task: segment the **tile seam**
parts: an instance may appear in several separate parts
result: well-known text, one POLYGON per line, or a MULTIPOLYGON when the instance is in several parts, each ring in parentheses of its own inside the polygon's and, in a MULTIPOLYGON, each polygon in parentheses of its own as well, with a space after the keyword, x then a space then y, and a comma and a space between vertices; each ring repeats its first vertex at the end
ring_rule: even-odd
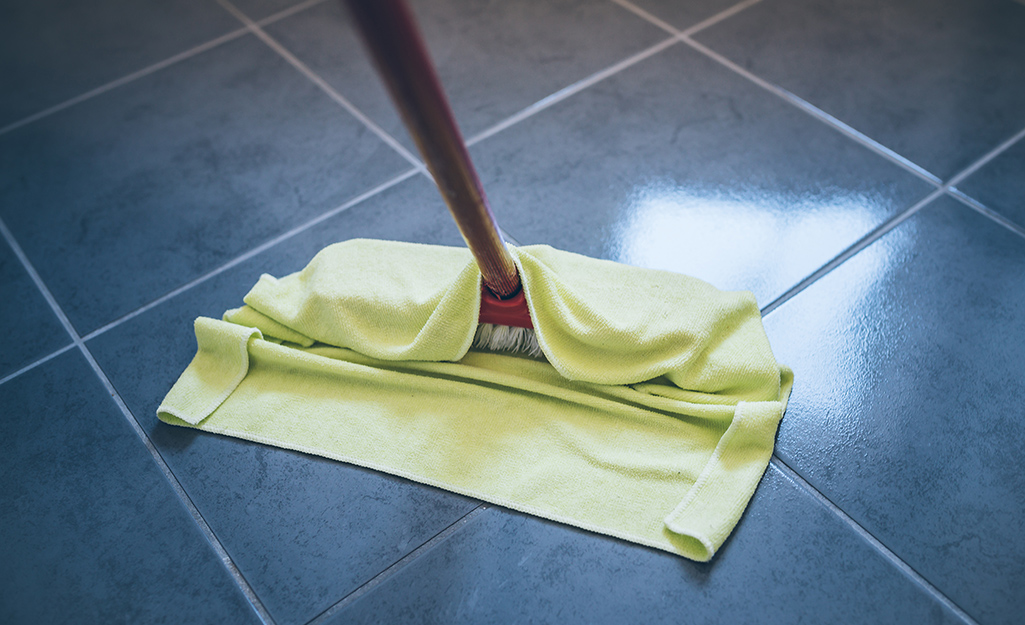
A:
POLYGON ((609 0, 616 4, 670 33, 686 45, 795 107, 916 176, 935 186, 939 186, 942 181, 936 176, 915 163, 785 89, 766 80, 741 67, 726 57, 694 40, 692 36, 760 2, 762 0, 746 0, 696 25, 682 31, 678 29, 627 0, 609 0))
POLYGON ((978 625, 977 621, 951 599, 895 553, 870 532, 801 475, 774 452, 771 459, 773 466, 787 479, 797 487, 805 491, 879 553, 883 558, 900 571, 925 593, 948 609, 968 625, 978 625))
POLYGON ((739 66, 731 60, 687 36, 683 36, 682 41, 696 51, 779 98, 836 131, 922 180, 936 187, 942 185, 942 180, 924 168, 826 112, 787 90, 766 80, 739 66))
POLYGON ((817 269, 762 308, 762 317, 766 316, 808 288, 826 275, 881 238, 936 199, 945 194, 945 188, 939 188, 932 191, 924 197, 874 228, 817 269))
POLYGON ((74 342, 56 350, 22 367, 0 379, 0 385, 12 380, 29 371, 70 350, 75 348, 76 344, 74 342))
POLYGON ((1025 238, 1025 228, 1008 219, 998 212, 994 210, 972 197, 957 189, 952 188, 947 190, 947 195, 999 225, 1024 238, 1025 238))
POLYGON ((308 621, 306 625, 321 625, 367 594, 440 544, 446 541, 453 535, 476 518, 492 507, 486 503, 482 503, 454 521, 416 548, 381 571, 333 604, 320 614, 308 621))
POLYGON ((236 586, 243 595, 258 618, 267 625, 271 625, 275 622, 211 528, 160 454, 151 440, 98 364, 62 309, 2 219, 0 217, 0 234, 11 248, 74 343, 118 408, 129 426, 143 444, 160 471, 202 535, 213 550, 236 586))
POLYGON ((976 200, 956 189, 953 185, 965 179, 980 168, 997 157, 1025 137, 1025 128, 991 150, 907 209, 899 213, 868 233, 825 264, 793 286, 762 309, 763 317, 769 314, 876 241, 933 201, 944 195, 954 198, 998 224, 1020 235, 1025 236, 1025 230, 976 200))
POLYGON ((194 279, 167 292, 155 299, 90 332, 83 337, 83 341, 89 341, 150 310, 177 296, 278 245, 327 220, 332 218, 414 176, 418 170, 410 169, 372 188, 340 205, 317 216, 240 254, 225 263, 194 279))
POLYGON ((400 156, 419 170, 426 171, 425 165, 398 141, 335 89, 326 81, 262 28, 228 0, 214 0, 246 26, 246 28, 337 104, 345 110, 400 156))
POLYGON ((632 55, 569 85, 541 99, 473 136, 466 141, 468 148, 501 132, 600 82, 680 42, 674 37, 670 37, 632 55))
MULTIPOLYGON (((24 117, 0 128, 0 136, 79 104, 200 54, 246 35, 250 31, 245 26, 224 34, 181 52, 86 91, 78 95, 24 117)), ((327 0, 308 0, 267 17, 259 22, 261 26, 270 24, 321 3, 327 0)))

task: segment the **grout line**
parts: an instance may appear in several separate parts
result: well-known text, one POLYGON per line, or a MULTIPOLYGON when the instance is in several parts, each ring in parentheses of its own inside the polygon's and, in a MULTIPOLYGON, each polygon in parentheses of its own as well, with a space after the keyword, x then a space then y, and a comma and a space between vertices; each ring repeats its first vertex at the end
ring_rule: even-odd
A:
POLYGON ((610 0, 614 3, 638 16, 661 29, 667 32, 675 37, 680 35, 680 31, 673 26, 657 17, 640 7, 630 2, 623 0, 610 0))
POLYGON ((1025 236, 1025 229, 952 186, 963 180, 1008 149, 1018 141, 1025 137, 1025 129, 1023 129, 954 176, 947 182, 942 184, 923 199, 871 231, 838 255, 773 301, 762 309, 762 317, 770 313, 847 260, 883 236, 932 201, 943 195, 950 196, 990 219, 1021 236, 1025 236))
POLYGON ((692 35, 759 2, 761 0, 746 0, 684 31, 680 31, 627 0, 610 0, 620 6, 647 20, 656 26, 673 34, 681 41, 695 50, 793 105, 830 126, 836 130, 922 179, 937 187, 943 182, 936 176, 920 166, 808 102, 788 91, 759 77, 718 53, 691 38, 692 35))
POLYGON ((966 178, 991 161, 1025 137, 1025 129, 1023 129, 986 154, 964 170, 957 174, 946 183, 946 187, 954 187, 966 178))
POLYGON ((228 0, 216 0, 219 4, 246 26, 250 31, 318 87, 327 95, 346 110, 377 136, 417 169, 426 171, 425 165, 414 155, 325 81, 277 41, 269 35, 256 23, 243 13, 228 0))
POLYGON ((71 343, 35 361, 0 379, 0 385, 25 373, 76 347, 76 343, 71 343))
POLYGON ((708 28, 760 2, 760 0, 745 0, 701 22, 682 31, 681 36, 688 37, 708 28))
POLYGON ((406 555, 351 592, 307 623, 307 625, 320 625, 325 622, 368 593, 420 557, 448 538, 477 517, 484 513, 490 506, 486 503, 482 503, 455 521, 417 548, 406 555))
POLYGON ((351 199, 343 204, 320 215, 255 247, 212 270, 182 285, 152 301, 93 331, 83 337, 83 341, 88 341, 155 307, 204 282, 297 235, 400 183, 416 174, 417 169, 411 169, 351 199))
POLYGON ((510 235, 507 231, 500 227, 499 228, 500 233, 506 242, 516 247, 521 247, 521 243, 516 239, 510 235))
POLYGON ((271 15, 255 22, 261 27, 266 26, 323 3, 327 0, 307 0, 271 15))
POLYGON ((948 189, 947 194, 963 204, 1000 225, 1025 238, 1025 228, 1009 220, 1001 214, 986 206, 977 200, 957 189, 948 189))
POLYGON ((881 555, 932 598, 943 605, 964 621, 972 625, 979 625, 975 620, 941 591, 908 564, 859 523, 844 511, 773 452, 772 464, 781 474, 799 488, 804 490, 843 522, 864 540, 877 550, 881 555))
MULTIPOLYGON (((85 101, 129 83, 245 35, 250 30, 244 27, 233 31, 107 83, 60 103, 16 121, 0 129, 0 136, 85 101)), ((321 3, 326 0, 309 0, 262 19, 259 23, 262 27, 321 3)))
POLYGON ((917 164, 808 102, 792 93, 753 74, 725 57, 688 37, 681 37, 685 44, 793 105, 860 144, 934 186, 942 185, 941 179, 917 164))
POLYGON ((252 588, 234 563, 224 547, 209 526, 146 433, 102 370, 65 314, 1 218, 0 220, 0 233, 11 248, 73 341, 119 409, 129 425, 147 449, 157 466, 235 582, 263 623, 273 625, 274 621, 252 588))
POLYGON ((870 231, 835 257, 771 302, 762 309, 762 317, 766 316, 852 257, 879 239, 912 216, 928 204, 945 193, 945 187, 934 190, 907 209, 899 213, 870 231))
POLYGON ((0 136, 19 128, 119 87, 213 48, 238 38, 246 34, 248 29, 241 28, 190 49, 88 91, 77 96, 12 123, 0 129, 0 136))
POLYGON ((605 79, 677 43, 677 37, 671 37, 568 86, 536 102, 467 140, 467 146, 472 146, 523 120, 528 118, 605 79))

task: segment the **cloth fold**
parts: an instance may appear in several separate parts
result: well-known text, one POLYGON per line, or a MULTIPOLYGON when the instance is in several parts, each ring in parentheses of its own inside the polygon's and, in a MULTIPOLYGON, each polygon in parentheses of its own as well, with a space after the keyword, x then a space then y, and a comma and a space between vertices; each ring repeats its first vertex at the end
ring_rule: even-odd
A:
POLYGON ((710 559, 737 523, 767 465, 794 376, 774 359, 752 294, 720 291, 701 281, 677 274, 636 268, 538 246, 512 248, 544 359, 470 349, 479 311, 480 273, 465 249, 371 240, 352 240, 325 248, 301 272, 279 279, 264 275, 244 299, 246 306, 225 313, 223 320, 200 318, 196 322, 198 353, 157 410, 160 420, 350 462, 582 528, 636 542, 702 561, 710 559))

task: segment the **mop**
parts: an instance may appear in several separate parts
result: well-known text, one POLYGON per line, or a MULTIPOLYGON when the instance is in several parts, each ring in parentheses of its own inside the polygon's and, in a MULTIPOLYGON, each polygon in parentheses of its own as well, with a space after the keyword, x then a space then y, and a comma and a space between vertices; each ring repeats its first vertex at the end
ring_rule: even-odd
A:
POLYGON ((537 516, 702 561, 710 560, 738 522, 767 466, 793 380, 792 372, 775 361, 752 293, 720 291, 696 278, 589 258, 542 245, 513 247, 503 241, 409 9, 399 0, 349 0, 352 15, 466 242, 467 248, 355 239, 325 247, 302 271, 280 278, 263 275, 244 299, 244 306, 226 312, 221 319, 196 319, 197 353, 157 410, 162 421, 326 457, 393 474, 537 516))

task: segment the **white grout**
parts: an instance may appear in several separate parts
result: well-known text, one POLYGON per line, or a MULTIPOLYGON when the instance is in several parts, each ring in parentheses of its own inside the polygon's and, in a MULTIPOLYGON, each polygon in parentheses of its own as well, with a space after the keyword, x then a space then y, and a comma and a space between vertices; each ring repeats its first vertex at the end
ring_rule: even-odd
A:
POLYGON ((979 624, 961 608, 866 529, 805 479, 774 453, 770 463, 783 477, 808 494, 831 512, 877 551, 892 565, 899 570, 930 597, 941 604, 965 622, 971 625, 979 624))
POLYGON ((83 337, 83 341, 88 341, 153 308, 259 254, 315 226, 388 189, 417 174, 417 169, 411 169, 349 200, 343 204, 301 224, 253 248, 212 270, 167 293, 135 310, 95 330, 83 337))
POLYGON ((942 183, 939 178, 918 165, 829 114, 792 93, 755 75, 727 58, 692 39, 692 35, 759 2, 761 0, 746 0, 684 31, 680 31, 667 23, 627 0, 610 0, 613 2, 647 20, 656 26, 673 34, 681 41, 695 50, 802 110, 864 146, 931 184, 938 186, 942 183))
POLYGON ((682 37, 685 44, 793 105, 860 144, 936 187, 941 184, 941 180, 936 176, 927 170, 815 106, 790 92, 755 75, 725 57, 688 37, 682 37))
POLYGON ((247 27, 250 31, 318 87, 327 95, 346 110, 402 157, 419 170, 426 171, 426 167, 418 158, 332 87, 324 80, 262 29, 258 24, 250 19, 228 0, 215 0, 223 7, 247 27))
MULTIPOLYGON (((121 412, 128 424, 144 445, 172 489, 189 511, 190 515, 252 607, 263 623, 272 625, 274 621, 252 588, 242 575, 219 540, 196 507, 154 445, 96 361, 67 317, 2 219, 0 217, 0 235, 4 238, 71 338, 121 412)), ((47 360, 57 355, 56 352, 42 361, 47 360)), ((70 348, 65 348, 57 353, 65 351, 70 348)))
POLYGON ((795 285, 764 307, 761 312, 763 317, 772 312, 827 274, 898 226, 931 202, 946 192, 945 187, 934 190, 910 207, 884 222, 863 236, 824 265, 795 285))
POLYGON ((763 316, 768 314, 907 219, 933 200, 944 194, 949 194, 984 215, 1021 235, 1025 230, 957 190, 953 187, 1025 137, 1025 128, 1009 138, 946 182, 915 163, 792 93, 755 75, 727 58, 692 39, 690 35, 755 4, 761 0, 747 0, 685 31, 681 31, 627 0, 609 0, 672 34, 695 50, 802 110, 860 144, 936 187, 929 195, 871 231, 813 273, 763 308, 763 316))
POLYGON ((684 30, 680 35, 684 37, 688 37, 712 26, 730 17, 759 2, 761 0, 745 0, 691 27, 684 30))
MULTIPOLYGON (((60 103, 16 121, 0 129, 0 136, 34 122, 129 83, 240 37, 248 33, 250 29, 243 27, 211 40, 151 65, 126 75, 60 103)), ((301 11, 321 3, 327 0, 308 0, 260 20, 261 26, 270 24, 301 11)))
POLYGON ((668 23, 640 7, 630 2, 623 0, 610 0, 615 4, 631 12, 652 24, 676 37, 680 35, 680 31, 668 23))
POLYGON ((160 70, 242 36, 249 31, 245 28, 241 28, 159 62, 100 86, 77 96, 12 123, 0 129, 0 136, 19 128, 102 94, 160 70))
POLYGON ((928 204, 942 195, 949 195, 1002 226, 1024 237, 1025 229, 955 188, 954 184, 963 180, 1025 137, 1024 128, 954 176, 947 182, 941 184, 923 199, 871 231, 820 268, 777 298, 762 309, 762 316, 767 315, 853 256, 873 243, 928 204))
POLYGON ((448 538, 477 517, 484 513, 489 507, 487 503, 482 503, 452 523, 430 539, 358 587, 309 622, 305 625, 321 625, 331 619, 347 607, 362 597, 423 555, 448 538))
POLYGON ((956 189, 950 188, 947 192, 948 195, 970 208, 976 211, 1000 225, 1025 238, 1025 227, 1011 221, 999 213, 991 209, 975 199, 956 189))
POLYGON ((496 134, 519 122, 524 120, 581 91, 677 43, 676 37, 671 37, 568 86, 525 108, 511 116, 467 140, 467 145, 471 146, 496 134))
POLYGON ((1000 144, 969 166, 949 180, 946 184, 947 187, 954 187, 969 176, 1004 152, 1025 137, 1025 129, 1023 129, 1000 144))
POLYGON ((0 385, 23 374, 76 347, 76 343, 71 343, 35 361, 0 379, 0 385))

